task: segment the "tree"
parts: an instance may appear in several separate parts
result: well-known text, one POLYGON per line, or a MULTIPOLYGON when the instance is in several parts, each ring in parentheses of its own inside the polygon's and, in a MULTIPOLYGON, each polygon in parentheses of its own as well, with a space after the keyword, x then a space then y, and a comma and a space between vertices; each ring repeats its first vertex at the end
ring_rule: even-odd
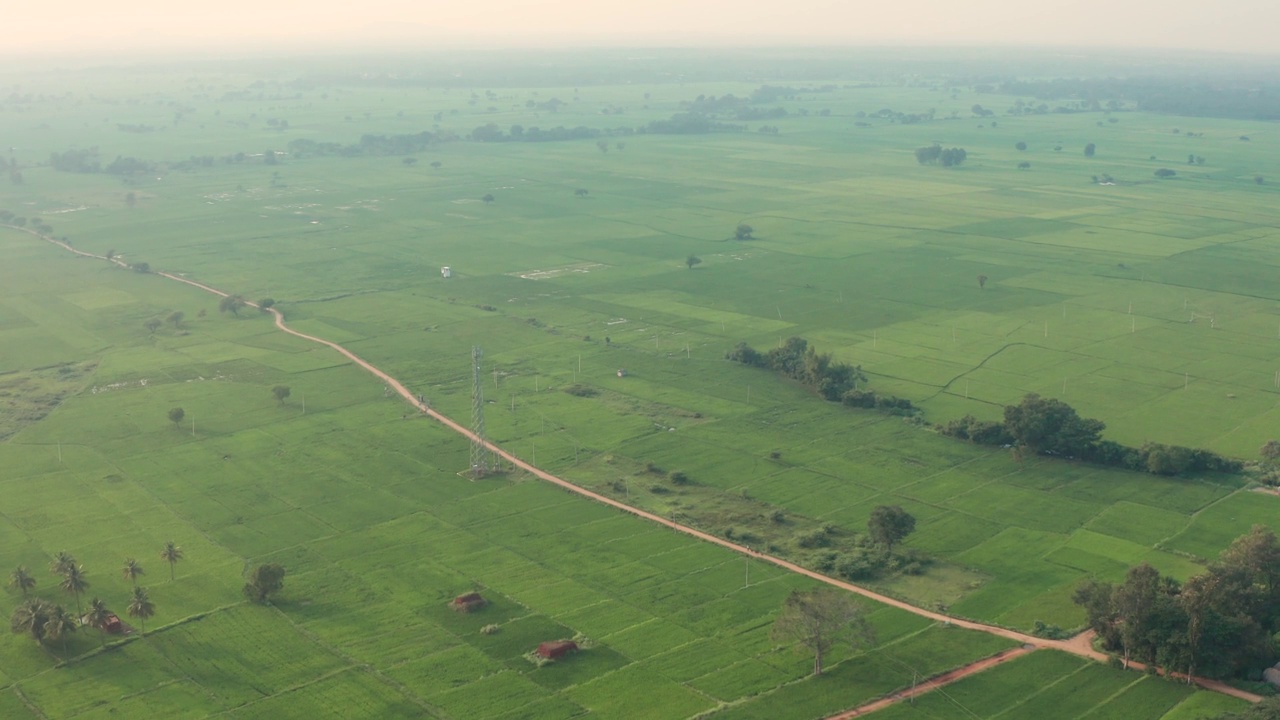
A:
POLYGON ((77 564, 75 558, 65 551, 59 551, 50 564, 50 572, 59 575, 65 574, 69 568, 73 567, 77 564))
POLYGON ((137 198, 134 192, 131 191, 126 194, 125 199, 126 203, 128 207, 132 208, 136 207, 137 202, 137 198))
POLYGON ((1098 440, 1105 425, 1102 421, 1080 417, 1072 407, 1056 399, 1044 398, 1032 392, 1025 396, 1019 405, 1006 407, 1004 411, 1004 425, 1018 446, 1033 453, 1042 453, 1073 456, 1087 452, 1098 440))
POLYGON ((443 164, 439 161, 434 161, 430 163, 431 168, 439 170, 438 169, 443 166, 441 165, 443 164))
POLYGON ((1274 440, 1267 441, 1260 449, 1259 453, 1262 458, 1269 463, 1273 463, 1280 459, 1280 441, 1274 440))
POLYGON ((989 278, 985 274, 981 274, 977 276, 977 280, 981 289, 984 289, 986 283, 989 278))
POLYGON ((291 390, 288 386, 280 385, 272 387, 272 393, 279 405, 283 405, 285 401, 291 394, 291 390))
POLYGON ((491 194, 486 194, 480 199, 486 204, 490 204, 495 201, 495 197, 491 194))
POLYGON ((1027 170, 1031 168, 1030 162, 1024 161, 1018 163, 1017 167, 1021 170, 1027 170))
POLYGON ((149 618, 154 616, 155 612, 155 607, 144 588, 135 586, 127 608, 127 612, 129 616, 140 620, 144 634, 145 632, 145 621, 149 618))
POLYGON ((267 297, 259 300, 257 304, 260 309, 264 312, 275 306, 276 302, 273 298, 267 297))
POLYGON ((754 228, 746 223, 737 225, 735 232, 735 238, 738 240, 749 240, 753 239, 754 228))
POLYGON ((696 255, 690 254, 685 261, 687 268, 692 269, 696 265, 701 264, 702 262, 701 258, 697 257, 696 255))
POLYGON ((219 312, 224 313, 229 312, 236 316, 241 308, 245 305, 245 301, 241 295, 227 295, 222 298, 219 303, 219 312))
POLYGON ((79 624, 77 617, 72 615, 59 605, 55 605, 48 614, 44 626, 44 636, 51 640, 61 640, 64 656, 66 652, 66 640, 68 636, 75 632, 79 624))
POLYGON ((1027 151, 1027 144, 1021 141, 1015 144, 1016 150, 1023 151, 1027 151))
POLYGON ((80 611, 80 594, 86 590, 90 585, 86 577, 82 566, 78 565, 72 565, 65 570, 63 574, 63 579, 59 586, 63 590, 74 595, 78 614, 80 611))
POLYGON ((166 319, 176 330, 180 328, 185 317, 184 311, 173 311, 166 319))
POLYGON ((137 578, 145 574, 145 571, 139 561, 133 558, 127 558, 122 568, 122 575, 125 579, 130 581, 136 588, 137 582, 137 578))
POLYGON ((915 156, 919 164, 923 165, 936 163, 942 153, 942 149, 941 145, 936 143, 930 146, 920 147, 915 150, 915 156))
POLYGON ((245 584, 243 591, 246 596, 256 602, 265 603, 270 595, 280 590, 283 586, 283 582, 286 572, 284 567, 275 563, 259 564, 251 573, 249 581, 245 584))
POLYGON ((174 578, 174 567, 176 563, 184 558, 184 554, 181 548, 172 541, 167 541, 164 546, 160 555, 161 559, 165 561, 170 565, 171 571, 171 582, 174 578))
POLYGON ((101 643, 105 648, 105 626, 113 613, 101 599, 94 597, 89 604, 89 609, 86 615, 86 619, 89 625, 93 626, 99 630, 101 643))
POLYGON ((29 598, 15 608, 11 616, 11 632, 15 634, 27 634, 38 643, 42 644, 46 636, 45 626, 54 609, 52 604, 41 598, 29 598))
POLYGON ((112 262, 115 260, 116 255, 116 251, 113 249, 108 249, 104 256, 107 261, 112 262))
POLYGON ((814 675, 821 675, 823 656, 838 644, 847 644, 855 648, 874 643, 874 631, 866 621, 864 607, 856 602, 850 594, 831 588, 819 588, 811 591, 791 591, 772 629, 771 636, 775 641, 793 644, 814 654, 814 675))
POLYGON ((884 546, 888 552, 892 551, 892 546, 915 530, 916 519, 899 506, 882 506, 875 507, 868 521, 868 533, 876 543, 884 546))
POLYGON ((130 268, 136 272, 145 274, 151 272, 150 268, 149 263, 145 262, 138 262, 130 265, 130 268))
POLYGON ((159 328, 162 323, 158 318, 150 318, 143 324, 150 333, 154 334, 157 329, 159 328))
POLYGON ((604 140, 599 140, 596 144, 601 153, 607 153, 609 149, 609 143, 604 140))
POLYGON ((1263 185, 1265 181, 1264 177, 1260 175, 1255 175, 1254 180, 1255 184, 1259 185, 1263 185))
POLYGON ((28 597, 29 591, 35 587, 37 583, 35 577, 31 575, 25 566, 19 566, 10 573, 8 584, 8 588, 19 590, 22 594, 24 598, 28 597))
POLYGON ((587 189, 583 188, 575 189, 574 194, 576 197, 583 198, 587 197, 589 193, 587 189))
POLYGON ((1169 178, 1173 177, 1177 175, 1176 171, 1168 168, 1161 168, 1154 171, 1154 175, 1159 178, 1169 178))
POLYGON ((1084 153, 1085 157, 1091 158, 1095 156, 1096 150, 1096 145, 1093 143, 1088 143, 1084 148, 1084 153))

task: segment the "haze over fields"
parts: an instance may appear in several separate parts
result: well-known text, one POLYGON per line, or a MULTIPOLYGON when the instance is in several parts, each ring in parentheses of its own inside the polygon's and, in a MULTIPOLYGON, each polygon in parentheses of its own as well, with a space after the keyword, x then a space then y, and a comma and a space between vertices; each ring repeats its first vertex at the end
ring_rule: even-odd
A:
POLYGON ((21 29, 7 34, 2 52, 144 52, 175 48, 275 47, 316 42, 328 48, 394 41, 443 44, 577 45, 658 44, 700 45, 819 44, 1063 46, 1172 49, 1274 53, 1273 28, 1280 23, 1280 5, 1262 0, 1229 0, 1213 4, 1148 0, 1046 0, 1029 3, 1021 0, 909 0, 887 3, 804 0, 782 3, 759 0, 651 0, 641 3, 618 0, 560 0, 551 4, 529 0, 492 0, 481 4, 450 1, 375 0, 359 3, 321 1, 179 3, 145 0, 105 3, 87 0, 62 0, 40 3, 13 3, 5 9, 7 27, 21 29))

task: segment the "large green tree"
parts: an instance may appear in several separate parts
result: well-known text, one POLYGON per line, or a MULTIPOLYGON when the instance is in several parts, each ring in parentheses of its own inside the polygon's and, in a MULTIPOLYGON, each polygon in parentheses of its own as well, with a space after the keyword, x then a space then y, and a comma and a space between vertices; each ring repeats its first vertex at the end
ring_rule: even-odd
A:
POLYGON ((1020 448, 1028 452, 1073 456, 1086 452, 1098 441, 1105 424, 1099 420, 1080 417, 1072 407, 1061 401, 1032 393, 1025 396, 1018 405, 1006 406, 1004 413, 1004 423, 1007 430, 1020 448))
POLYGON ((254 602, 265 603, 270 595, 280 590, 283 586, 283 582, 286 572, 284 567, 275 563, 265 563, 255 567, 243 589, 244 594, 254 602))
POLYGON ((868 520, 868 532, 876 543, 885 547, 886 551, 891 552, 894 545, 915 530, 916 519, 899 506, 881 506, 874 508, 868 520))
POLYGON ((770 634, 775 641, 791 644, 814 655, 814 675, 822 675, 823 659, 827 652, 839 644, 846 644, 856 648, 874 643, 874 631, 865 618, 865 607, 855 601, 851 594, 831 588, 820 588, 809 591, 794 591, 788 596, 770 634))
POLYGON ((138 578, 145 574, 145 570, 139 561, 133 558, 127 558, 121 568, 122 576, 136 587, 138 578))
POLYGON ((78 618, 72 615, 60 605, 55 605, 48 615, 44 627, 44 633, 47 638, 54 641, 61 641, 64 657, 67 650, 66 646, 67 638, 76 631, 79 625, 78 618))

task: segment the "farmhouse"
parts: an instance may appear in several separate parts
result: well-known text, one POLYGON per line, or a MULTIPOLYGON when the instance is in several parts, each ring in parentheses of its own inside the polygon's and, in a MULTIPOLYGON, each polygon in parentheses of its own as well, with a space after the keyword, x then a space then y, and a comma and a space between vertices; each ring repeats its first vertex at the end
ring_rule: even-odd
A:
POLYGON ((547 642, 540 643, 537 649, 537 654, 541 657, 549 659, 557 659, 562 657, 571 652, 575 652, 579 649, 576 642, 567 640, 561 640, 563 641, 547 642))
POLYGON ((482 608, 488 603, 478 592, 471 592, 456 597, 450 602, 450 606, 455 610, 462 612, 471 612, 482 608))

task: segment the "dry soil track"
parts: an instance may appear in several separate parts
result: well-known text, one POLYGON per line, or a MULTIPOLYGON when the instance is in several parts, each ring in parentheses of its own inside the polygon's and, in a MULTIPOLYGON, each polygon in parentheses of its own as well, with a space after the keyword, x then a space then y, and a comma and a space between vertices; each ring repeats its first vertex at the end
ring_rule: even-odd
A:
MULTIPOLYGON (((774 556, 768 555, 599 494, 544 471, 506 451, 492 442, 485 442, 488 449, 517 468, 568 491, 702 540, 833 586, 938 622, 1004 637, 1031 648, 1053 649, 1099 661, 1106 661, 1110 657, 1092 648, 1090 631, 1066 640, 1048 640, 1005 628, 937 613, 803 567, 774 556)), ((423 403, 396 379, 337 343, 292 329, 286 323, 283 313, 273 307, 266 310, 274 316, 275 325, 283 332, 331 348, 384 382, 415 408, 471 441, 476 439, 470 430, 423 403)), ((1210 679, 1196 677, 1191 680, 1201 687, 1253 702, 1259 702, 1262 697, 1210 679)), ((77 250, 65 243, 24 228, 27 233, 47 241, 79 256, 103 260, 127 267, 122 261, 77 250)), ((229 293, 183 277, 163 272, 153 274, 195 287, 220 297, 227 297, 229 293)), ((990 667, 993 663, 980 667, 989 658, 951 672, 961 672, 974 667, 967 675, 990 667)), ((855 717, 855 715, 843 714, 835 717, 855 717)))

